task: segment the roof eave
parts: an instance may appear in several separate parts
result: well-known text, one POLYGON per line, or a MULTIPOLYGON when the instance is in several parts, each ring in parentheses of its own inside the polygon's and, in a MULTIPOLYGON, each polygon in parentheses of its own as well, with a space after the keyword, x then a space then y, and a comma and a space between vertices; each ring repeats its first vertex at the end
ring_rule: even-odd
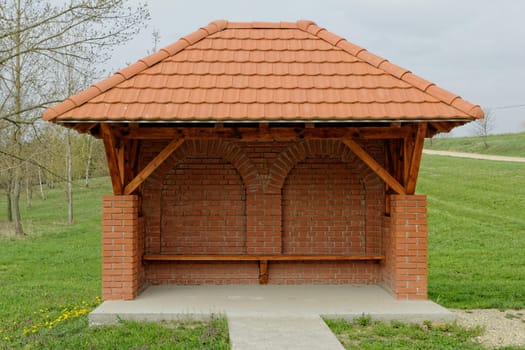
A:
POLYGON ((129 124, 133 123, 146 124, 165 124, 210 123, 375 123, 410 122, 414 123, 431 122, 462 122, 467 123, 475 120, 475 118, 458 118, 436 119, 427 119, 423 118, 419 119, 354 119, 350 120, 334 119, 300 119, 288 120, 284 119, 280 120, 256 119, 248 120, 166 120, 97 120, 93 119, 87 120, 55 120, 54 122, 58 124, 108 123, 129 124))

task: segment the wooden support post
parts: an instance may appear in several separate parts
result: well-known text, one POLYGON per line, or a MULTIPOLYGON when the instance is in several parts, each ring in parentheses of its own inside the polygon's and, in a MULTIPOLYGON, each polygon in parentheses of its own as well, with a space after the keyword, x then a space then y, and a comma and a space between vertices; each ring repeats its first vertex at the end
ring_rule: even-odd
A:
POLYGON ((131 194, 137 188, 141 185, 143 181, 147 179, 171 154, 184 143, 184 139, 174 139, 148 164, 140 171, 138 175, 125 186, 124 193, 127 194, 131 194))
POLYGON ((353 140, 349 139, 346 139, 341 141, 346 145, 377 175, 391 187, 395 191, 399 194, 406 194, 405 188, 387 171, 371 156, 360 146, 353 140))
POLYGON ((268 261, 266 260, 260 260, 259 263, 259 283, 264 285, 268 283, 268 261))

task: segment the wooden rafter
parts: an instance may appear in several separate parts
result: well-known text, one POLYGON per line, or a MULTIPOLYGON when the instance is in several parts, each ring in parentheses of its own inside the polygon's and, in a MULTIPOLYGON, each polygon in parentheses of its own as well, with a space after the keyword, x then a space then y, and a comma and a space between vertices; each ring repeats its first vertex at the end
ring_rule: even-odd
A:
POLYGON ((126 183, 125 174, 125 167, 126 163, 125 158, 125 152, 128 147, 126 147, 126 144, 130 142, 123 142, 120 146, 116 153, 117 155, 117 159, 121 183, 124 184, 126 183))
POLYGON ((115 195, 122 195, 123 184, 121 178, 121 170, 119 166, 117 151, 117 143, 115 139, 115 136, 112 131, 110 126, 106 124, 101 124, 101 132, 104 144, 105 151, 107 159, 109 171, 112 183, 113 191, 115 195))
POLYGON ((427 123, 419 123, 418 127, 414 142, 410 159, 405 160, 409 161, 409 165, 408 178, 406 184, 406 190, 407 194, 414 194, 415 192, 416 186, 420 165, 425 136, 427 129, 427 123))
POLYGON ((406 191, 404 187, 386 170, 371 156, 358 144, 353 140, 349 139, 345 139, 341 141, 352 150, 370 169, 384 181, 395 191, 400 194, 406 194, 406 191))
POLYGON ((133 193, 159 166, 178 148, 184 143, 184 139, 174 139, 152 160, 125 186, 124 193, 127 195, 133 193))
POLYGON ((137 166, 139 155, 139 145, 140 141, 138 140, 130 140, 129 144, 129 148, 128 152, 126 152, 127 157, 126 158, 126 177, 127 181, 128 181, 133 178, 136 173, 137 166))

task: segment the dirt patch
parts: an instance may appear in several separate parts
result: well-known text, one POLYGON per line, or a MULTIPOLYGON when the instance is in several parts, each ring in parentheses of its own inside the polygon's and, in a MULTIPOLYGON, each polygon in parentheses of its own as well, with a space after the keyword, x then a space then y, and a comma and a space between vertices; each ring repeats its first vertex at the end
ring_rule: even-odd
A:
POLYGON ((519 310, 507 310, 503 311, 496 309, 474 309, 472 310, 450 310, 456 313, 457 317, 457 323, 462 326, 467 327, 471 327, 480 326, 484 328, 483 334, 477 338, 482 344, 492 347, 517 346, 525 346, 525 309, 519 310))

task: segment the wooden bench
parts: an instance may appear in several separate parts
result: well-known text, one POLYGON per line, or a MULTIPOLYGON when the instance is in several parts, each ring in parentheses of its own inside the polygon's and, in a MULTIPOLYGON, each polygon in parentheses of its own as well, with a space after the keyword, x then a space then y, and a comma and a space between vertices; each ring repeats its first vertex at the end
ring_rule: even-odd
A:
POLYGON ((246 254, 224 255, 215 254, 213 255, 200 255, 196 254, 190 255, 168 254, 147 254, 143 256, 143 261, 164 261, 215 262, 257 261, 259 262, 259 284, 267 284, 268 280, 268 262, 271 261, 332 261, 368 261, 379 262, 386 258, 382 255, 283 255, 260 255, 246 254))

